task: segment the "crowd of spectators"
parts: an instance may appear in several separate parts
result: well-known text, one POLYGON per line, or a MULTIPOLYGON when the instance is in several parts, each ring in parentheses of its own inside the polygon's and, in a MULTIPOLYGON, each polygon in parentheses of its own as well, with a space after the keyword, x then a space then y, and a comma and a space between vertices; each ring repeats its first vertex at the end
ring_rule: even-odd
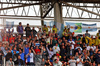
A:
POLYGON ((41 28, 39 28, 39 31, 36 31, 34 27, 31 29, 28 23, 26 27, 25 26, 25 30, 23 27, 21 21, 17 27, 17 34, 13 34, 13 29, 11 32, 10 29, 8 31, 2 30, 0 34, 0 64, 3 65, 3 61, 5 57, 6 61, 6 66, 12 66, 17 65, 21 66, 21 65, 38 66, 100 66, 100 29, 98 32, 96 36, 95 37, 89 34, 87 29, 86 33, 81 36, 81 35, 74 36, 74 32, 70 32, 70 28, 65 27, 62 34, 62 37, 59 36, 56 26, 54 25, 52 29, 49 31, 47 26, 45 25, 41 28), (25 31, 26 32, 26 36, 23 36, 23 32, 25 31))

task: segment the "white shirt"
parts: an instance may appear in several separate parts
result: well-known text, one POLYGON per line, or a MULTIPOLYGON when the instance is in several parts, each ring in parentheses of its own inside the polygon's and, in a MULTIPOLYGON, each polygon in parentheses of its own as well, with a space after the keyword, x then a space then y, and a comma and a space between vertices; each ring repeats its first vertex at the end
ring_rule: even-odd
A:
POLYGON ((72 45, 72 49, 74 49, 74 45, 72 43, 71 47, 72 45))
POLYGON ((76 66, 76 60, 72 60, 72 59, 67 62, 71 63, 68 65, 72 66, 76 66))
POLYGON ((82 60, 83 61, 82 57, 80 60, 78 57, 77 62, 78 62, 80 63, 77 64, 77 66, 83 66, 82 62, 80 62, 78 61, 82 60))
POLYGON ((79 47, 74 48, 76 49, 80 48, 81 52, 82 50, 82 48, 78 46, 79 47))
POLYGON ((95 49, 96 51, 96 46, 91 46, 90 48, 94 51, 95 49))
POLYGON ((46 38, 46 42, 49 42, 50 44, 50 37, 48 38, 46 38))
POLYGON ((58 53, 60 50, 61 49, 57 46, 53 46, 53 52, 55 55, 57 51, 58 53))
POLYGON ((62 66, 62 62, 58 61, 58 63, 53 63, 53 66, 62 66))
POLYGON ((69 41, 69 43, 75 44, 75 42, 73 41, 69 41))
POLYGON ((87 50, 90 50, 90 46, 87 46, 87 50))
MULTIPOLYGON (((33 57, 34 57, 33 53, 30 53, 30 62, 34 63, 32 62, 34 62, 33 57)), ((27 56, 26 55, 26 57, 27 57, 27 56)), ((27 60, 26 61, 27 63, 27 60)))

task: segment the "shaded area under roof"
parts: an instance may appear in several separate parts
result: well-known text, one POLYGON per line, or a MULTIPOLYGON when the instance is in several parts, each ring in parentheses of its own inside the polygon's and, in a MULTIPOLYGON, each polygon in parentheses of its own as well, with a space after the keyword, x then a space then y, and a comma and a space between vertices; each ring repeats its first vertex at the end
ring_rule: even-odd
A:
MULTIPOLYGON (((30 1, 43 1, 47 2, 56 1, 62 1, 69 2, 82 3, 100 3, 100 0, 27 0, 30 1)), ((26 0, 22 0, 24 1, 26 0)))

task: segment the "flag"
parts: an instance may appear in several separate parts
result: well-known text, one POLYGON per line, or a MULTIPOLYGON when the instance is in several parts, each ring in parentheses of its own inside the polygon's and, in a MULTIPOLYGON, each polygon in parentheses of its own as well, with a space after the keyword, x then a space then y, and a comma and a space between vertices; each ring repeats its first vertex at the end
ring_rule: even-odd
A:
POLYGON ((49 21, 51 22, 44 22, 44 25, 49 26, 51 29, 53 27, 54 23, 54 21, 49 21))
POLYGON ((82 23, 72 23, 66 22, 67 29, 68 28, 70 28, 70 31, 73 32, 78 33, 82 33, 82 25, 81 27, 82 23))
POLYGON ((6 21, 6 28, 13 28, 14 24, 14 22, 10 22, 6 21))
POLYGON ((57 32, 60 38, 61 36, 62 38, 62 34, 64 29, 64 24, 57 22, 55 22, 57 28, 57 32))
POLYGON ((90 32, 94 32, 97 31, 97 24, 96 23, 92 24, 88 24, 82 23, 82 32, 86 32, 87 29, 89 33, 90 32))

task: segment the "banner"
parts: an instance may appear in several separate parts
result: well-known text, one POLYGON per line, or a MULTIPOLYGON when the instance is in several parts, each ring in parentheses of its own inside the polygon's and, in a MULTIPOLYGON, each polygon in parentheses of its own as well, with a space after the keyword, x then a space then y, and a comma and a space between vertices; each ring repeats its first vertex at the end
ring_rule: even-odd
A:
POLYGON ((86 32, 87 29, 89 33, 90 32, 94 32, 97 31, 97 24, 96 23, 92 24, 86 24, 82 23, 82 32, 86 32))
POLYGON ((14 24, 14 22, 10 22, 6 21, 6 28, 13 28, 14 24))
POLYGON ((54 24, 54 21, 49 22, 45 22, 44 20, 44 25, 49 26, 51 27, 49 28, 52 28, 54 24))
POLYGON ((66 22, 67 29, 68 28, 70 28, 70 31, 73 32, 78 33, 82 33, 82 25, 81 27, 82 23, 72 23, 66 22))
POLYGON ((64 28, 64 24, 57 22, 55 22, 57 29, 57 30, 59 37, 62 37, 62 35, 64 28))

